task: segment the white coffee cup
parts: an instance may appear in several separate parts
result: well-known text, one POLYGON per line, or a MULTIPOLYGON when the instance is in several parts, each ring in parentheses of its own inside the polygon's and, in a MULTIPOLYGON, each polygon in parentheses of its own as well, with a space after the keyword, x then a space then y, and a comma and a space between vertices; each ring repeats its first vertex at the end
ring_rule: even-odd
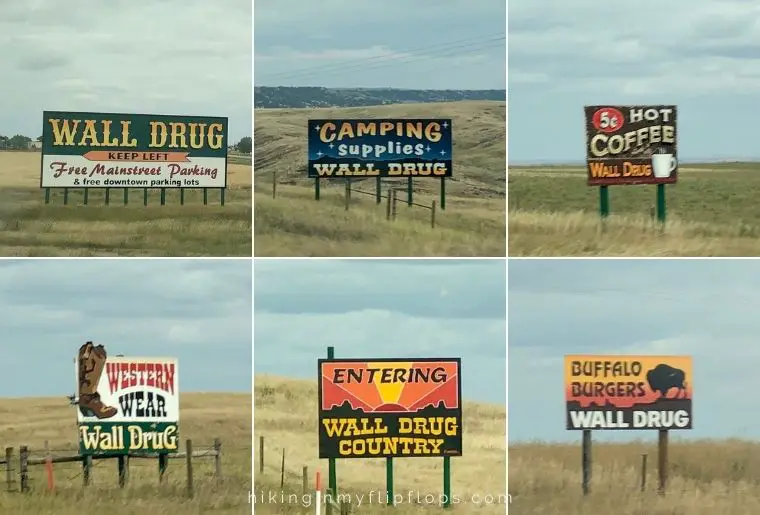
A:
POLYGON ((677 160, 673 154, 653 154, 651 157, 652 162, 653 174, 655 178, 665 178, 669 177, 677 167, 677 160))

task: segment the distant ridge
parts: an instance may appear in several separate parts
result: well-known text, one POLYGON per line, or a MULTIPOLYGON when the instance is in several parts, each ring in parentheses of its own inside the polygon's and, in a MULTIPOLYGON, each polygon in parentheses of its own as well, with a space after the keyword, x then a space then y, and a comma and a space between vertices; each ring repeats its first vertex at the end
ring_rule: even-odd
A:
POLYGON ((406 103, 427 103, 471 100, 476 101, 506 101, 506 90, 421 90, 382 88, 335 88, 313 87, 279 87, 259 86, 254 88, 254 108, 308 108, 331 107, 359 107, 406 103))

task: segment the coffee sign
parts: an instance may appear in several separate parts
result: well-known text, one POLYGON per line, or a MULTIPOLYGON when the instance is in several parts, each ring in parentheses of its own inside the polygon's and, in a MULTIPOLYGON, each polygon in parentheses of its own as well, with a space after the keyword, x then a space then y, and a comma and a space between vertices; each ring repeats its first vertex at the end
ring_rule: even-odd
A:
POLYGON ((678 169, 677 144, 677 108, 673 105, 650 105, 600 106, 585 106, 586 136, 586 155, 588 175, 588 185, 593 186, 601 186, 627 184, 664 184, 676 182, 678 169))

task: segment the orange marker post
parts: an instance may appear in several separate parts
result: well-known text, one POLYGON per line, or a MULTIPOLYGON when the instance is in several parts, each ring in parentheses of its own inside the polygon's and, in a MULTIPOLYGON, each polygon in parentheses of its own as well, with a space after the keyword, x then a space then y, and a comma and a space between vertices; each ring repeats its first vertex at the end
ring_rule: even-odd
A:
POLYGON ((52 458, 49 453, 46 457, 45 467, 47 475, 48 490, 52 492, 54 489, 54 480, 53 467, 52 458))
POLYGON ((320 515, 321 511, 321 478, 320 473, 318 470, 316 473, 316 512, 315 510, 316 515, 320 515))

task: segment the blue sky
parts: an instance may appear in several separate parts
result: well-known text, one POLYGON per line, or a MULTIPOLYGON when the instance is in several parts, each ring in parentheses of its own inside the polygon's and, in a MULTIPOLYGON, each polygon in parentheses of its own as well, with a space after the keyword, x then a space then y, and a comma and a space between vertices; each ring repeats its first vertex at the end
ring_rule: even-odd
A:
POLYGON ((52 0, 0 1, 0 114, 0 134, 10 136, 20 133, 35 139, 41 134, 42 110, 90 111, 213 116, 228 116, 230 121, 229 138, 234 142, 251 135, 252 37, 250 0, 207 1, 203 0, 78 0, 74 3, 52 0))
POLYGON ((620 2, 601 2, 597 0, 509 0, 509 117, 510 122, 509 151, 510 162, 584 162, 583 105, 640 103, 677 104, 679 111, 679 154, 681 161, 716 159, 740 160, 760 157, 754 120, 748 113, 760 100, 760 25, 755 23, 760 13, 760 4, 741 0, 695 0, 688 2, 668 2, 641 0, 622 10, 620 2))
POLYGON ((506 273, 504 260, 258 260, 254 263, 254 374, 261 373, 312 380, 316 383, 318 358, 326 357, 326 348, 334 345, 337 358, 420 357, 462 357, 462 396, 469 400, 505 404, 506 352, 506 273))
POLYGON ((114 259, 100 260, 79 258, 72 260, 0 260, 0 307, 3 335, 2 355, 3 375, 0 384, 0 397, 64 396, 75 392, 74 359, 80 346, 87 340, 104 345, 108 353, 137 357, 174 357, 178 359, 181 392, 206 392, 210 391, 251 392, 251 289, 252 273, 250 260, 168 260, 114 259))
POLYGON ((422 89, 504 89, 506 85, 506 41, 493 39, 505 35, 506 7, 504 0, 449 0, 445 2, 434 0, 388 0, 381 2, 366 0, 325 0, 318 2, 303 0, 256 0, 254 11, 254 83, 258 86, 392 87, 422 89))
MULTIPOLYGON (((690 431, 672 431, 674 438, 760 437, 760 416, 754 406, 755 393, 760 387, 760 347, 758 343, 760 322, 756 309, 760 302, 760 260, 515 260, 509 261, 509 380, 508 433, 510 442, 530 440, 579 441, 579 431, 565 431, 563 379, 563 356, 569 354, 650 354, 692 355, 694 370, 694 429, 690 431)), ((654 437, 654 431, 596 431, 595 441, 615 441, 654 437)))

